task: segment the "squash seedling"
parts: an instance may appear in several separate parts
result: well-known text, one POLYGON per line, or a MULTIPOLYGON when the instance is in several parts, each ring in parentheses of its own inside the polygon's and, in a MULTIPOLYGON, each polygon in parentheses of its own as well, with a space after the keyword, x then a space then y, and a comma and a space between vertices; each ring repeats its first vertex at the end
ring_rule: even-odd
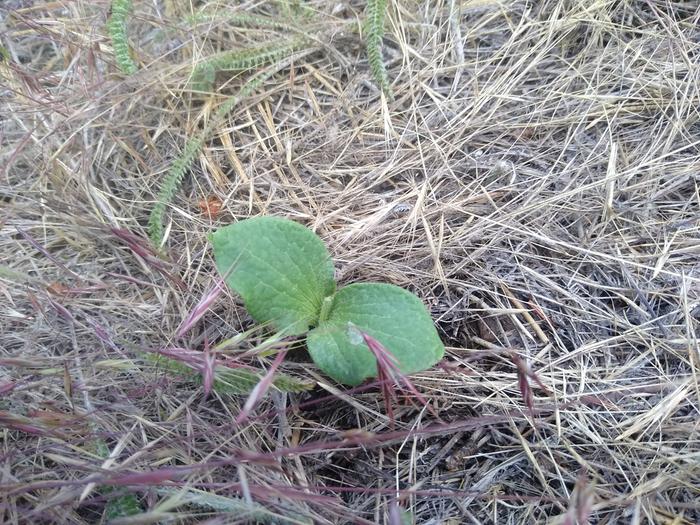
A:
POLYGON ((444 356, 444 348, 430 315, 420 299, 406 290, 395 285, 375 283, 355 283, 336 290, 333 262, 322 240, 310 230, 293 221, 275 217, 258 217, 244 220, 217 230, 210 238, 217 267, 229 287, 240 295, 250 315, 258 322, 267 324, 286 335, 306 335, 307 347, 312 359, 320 369, 338 382, 353 386, 378 375, 377 360, 359 333, 367 334, 383 345, 396 360, 399 371, 408 375, 430 368, 444 356))

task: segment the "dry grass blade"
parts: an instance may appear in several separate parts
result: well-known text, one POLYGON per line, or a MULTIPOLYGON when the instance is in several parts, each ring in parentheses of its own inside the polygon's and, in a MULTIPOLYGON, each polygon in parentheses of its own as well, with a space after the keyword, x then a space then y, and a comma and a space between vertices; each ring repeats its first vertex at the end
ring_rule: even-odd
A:
POLYGON ((402 0, 362 2, 195 2, 3 0, 0 4, 0 274, 0 522, 91 524, 115 517, 125 523, 251 520, 300 523, 519 523, 699 523, 700 317, 700 11, 695 1, 582 2, 577 0, 402 0), (387 356, 385 377, 349 390, 333 383, 314 367, 300 340, 284 339, 253 323, 236 295, 219 286, 207 235, 224 224, 261 214, 289 217, 317 231, 332 252, 340 287, 356 281, 392 283, 412 290, 428 305, 449 352, 439 367, 412 376, 411 403, 391 403, 392 418, 386 417, 380 388, 400 382, 387 356), (376 96, 390 83, 394 99, 376 96))

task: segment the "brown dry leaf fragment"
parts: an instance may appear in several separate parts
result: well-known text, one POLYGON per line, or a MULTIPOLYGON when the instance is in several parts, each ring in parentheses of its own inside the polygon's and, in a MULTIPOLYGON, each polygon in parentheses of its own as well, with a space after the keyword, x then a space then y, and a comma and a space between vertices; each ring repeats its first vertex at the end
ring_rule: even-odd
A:
POLYGON ((48 292, 54 295, 65 295, 69 290, 68 286, 56 281, 49 284, 46 288, 48 292))
POLYGON ((197 204, 199 208, 201 213, 207 217, 212 220, 216 219, 221 213, 223 206, 223 202, 217 197, 212 195, 204 199, 198 200, 197 204))

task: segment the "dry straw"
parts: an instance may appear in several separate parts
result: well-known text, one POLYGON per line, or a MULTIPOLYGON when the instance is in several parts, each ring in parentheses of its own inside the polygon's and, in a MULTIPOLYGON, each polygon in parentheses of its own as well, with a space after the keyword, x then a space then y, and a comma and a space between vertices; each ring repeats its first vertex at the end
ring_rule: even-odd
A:
POLYGON ((700 248, 699 198, 700 15, 694 2, 640 2, 392 0, 390 7, 354 2, 257 2, 244 12, 221 0, 196 3, 210 19, 192 24, 190 2, 135 2, 131 9, 112 11, 128 28, 130 47, 114 44, 105 2, 1 2, 0 163, 0 454, 0 522, 99 524, 121 500, 121 523, 249 520, 303 523, 390 523, 408 516, 418 523, 663 523, 698 524, 700 248), (426 404, 396 387, 389 418, 378 382, 346 390, 318 372, 297 341, 275 341, 253 324, 237 298, 226 289, 199 312, 216 276, 207 237, 217 226, 259 214, 286 216, 317 231, 332 252, 341 285, 363 281, 389 282, 412 290, 428 305, 448 351, 444 363, 409 379, 426 404), (193 90, 192 71, 211 58, 290 41, 304 34, 314 39, 300 51, 238 72, 218 67, 209 91, 193 90), (259 378, 289 377, 314 387, 302 393, 260 388, 236 425, 248 397, 215 387, 225 365, 236 362, 259 378), (368 51, 370 41, 391 82, 394 100, 380 94, 368 51), (139 57, 136 75, 115 74, 115 55, 139 57), (163 349, 185 349, 156 364, 144 355, 163 349), (365 21, 371 12, 385 20, 369 40, 365 21), (197 203, 212 198, 221 205, 216 215, 204 213, 197 203), (275 374, 266 376, 281 348, 289 351, 275 374), (149 233, 161 243, 150 251, 149 233))

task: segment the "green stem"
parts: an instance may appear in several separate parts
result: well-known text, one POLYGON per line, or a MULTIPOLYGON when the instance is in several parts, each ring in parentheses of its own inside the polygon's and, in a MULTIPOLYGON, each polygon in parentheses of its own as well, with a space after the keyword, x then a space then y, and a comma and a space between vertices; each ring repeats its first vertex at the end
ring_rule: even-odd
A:
POLYGON ((322 303, 321 308, 319 319, 319 323, 324 322, 328 319, 333 303, 334 296, 329 296, 324 299, 322 303))

